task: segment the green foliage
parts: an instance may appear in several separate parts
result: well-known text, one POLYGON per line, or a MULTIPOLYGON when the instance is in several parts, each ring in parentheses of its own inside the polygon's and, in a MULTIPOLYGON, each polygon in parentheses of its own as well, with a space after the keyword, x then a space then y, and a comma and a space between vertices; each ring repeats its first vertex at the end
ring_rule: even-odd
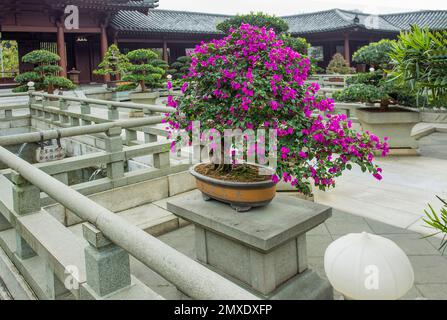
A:
POLYGON ((18 53, 18 49, 17 42, 15 41, 1 41, 3 57, 0 57, 3 61, 3 69, 6 74, 7 78, 9 75, 14 73, 18 71, 19 67, 18 53))
POLYGON ((130 51, 127 55, 128 62, 125 67, 125 75, 123 78, 124 81, 129 81, 137 85, 140 85, 142 91, 146 91, 146 88, 157 88, 162 87, 162 79, 168 66, 163 60, 159 59, 157 53, 149 49, 137 49, 139 50, 130 51))
POLYGON ((347 85, 358 84, 366 84, 370 85, 379 86, 380 82, 384 79, 384 74, 381 70, 377 70, 373 72, 361 73, 356 74, 346 80, 347 85))
POLYGON ((189 56, 180 56, 175 62, 171 64, 170 68, 172 68, 167 72, 172 75, 174 80, 182 79, 184 75, 187 75, 191 62, 191 57, 189 56))
POLYGON ((289 29, 287 22, 282 19, 282 18, 260 12, 256 13, 251 12, 250 14, 242 15, 237 15, 222 22, 217 25, 217 29, 227 34, 229 33, 230 29, 237 29, 243 24, 249 24, 253 26, 261 27, 265 26, 268 31, 271 27, 277 35, 278 34, 285 32, 289 29))
POLYGON ((283 41, 285 46, 292 48, 295 51, 303 55, 307 55, 310 45, 305 38, 298 37, 294 37, 289 34, 281 34, 279 38, 283 41))
POLYGON ((43 89, 52 94, 55 88, 73 89, 75 86, 71 81, 63 77, 59 77, 58 75, 61 69, 56 63, 61 59, 58 55, 46 50, 35 50, 23 56, 21 61, 35 65, 34 71, 25 73, 18 75, 15 79, 20 85, 15 92, 26 91, 28 81, 34 81, 36 90, 41 90, 43 89))
POLYGON ((372 43, 368 45, 362 47, 355 52, 352 57, 353 61, 357 63, 361 63, 373 66, 377 69, 389 69, 391 60, 389 55, 395 42, 394 40, 383 39, 382 41, 372 43))
POLYGON ((354 68, 349 67, 348 63, 346 61, 342 55, 338 53, 336 53, 328 65, 326 72, 329 74, 350 74, 355 73, 355 72, 354 68))
POLYGON ((367 102, 371 103, 383 100, 389 98, 389 97, 383 88, 377 87, 373 85, 363 84, 354 84, 349 86, 341 91, 335 92, 333 95, 334 100, 344 102, 367 102))
POLYGON ((23 62, 32 64, 37 65, 44 65, 53 64, 59 61, 60 57, 56 54, 46 50, 35 50, 23 56, 22 59, 23 62))
POLYGON ((124 84, 117 87, 115 89, 116 92, 129 91, 136 89, 137 85, 138 84, 132 83, 128 84, 124 84))
POLYGON ((73 88, 77 87, 68 79, 63 77, 55 76, 48 76, 44 79, 43 83, 45 87, 49 87, 51 86, 55 88, 75 89, 73 88))
POLYGON ((97 69, 93 71, 94 74, 101 75, 110 75, 115 76, 120 75, 128 62, 127 57, 121 53, 118 47, 113 43, 108 49, 101 63, 99 64, 97 69))
POLYGON ((440 234, 443 234, 443 238, 439 249, 444 251, 446 249, 447 245, 447 202, 439 197, 436 197, 442 202, 443 206, 438 214, 429 203, 429 212, 425 209, 426 218, 422 220, 429 225, 429 226, 434 229, 438 231, 434 234, 427 236, 429 237, 440 234))
POLYGON ((410 32, 401 32, 396 43, 395 42, 390 53, 391 62, 394 67, 391 74, 400 84, 408 84, 412 91, 428 100, 431 106, 445 106, 447 103, 447 31, 431 31, 427 28, 422 29, 414 25, 410 32))

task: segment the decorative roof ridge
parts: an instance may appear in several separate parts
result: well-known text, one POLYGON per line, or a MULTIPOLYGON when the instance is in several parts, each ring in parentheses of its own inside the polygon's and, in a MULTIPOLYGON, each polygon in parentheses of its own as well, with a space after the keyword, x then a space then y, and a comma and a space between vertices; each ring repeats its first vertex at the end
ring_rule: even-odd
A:
POLYGON ((439 13, 444 12, 442 13, 447 13, 447 10, 431 10, 425 9, 427 10, 422 10, 403 12, 392 13, 382 14, 380 15, 381 17, 386 16, 397 16, 414 14, 425 13, 439 13))
POLYGON ((154 10, 150 10, 150 12, 162 12, 177 13, 194 14, 205 15, 209 16, 226 17, 234 17, 235 15, 222 14, 214 13, 203 12, 193 11, 177 10, 159 9, 152 9, 154 10))

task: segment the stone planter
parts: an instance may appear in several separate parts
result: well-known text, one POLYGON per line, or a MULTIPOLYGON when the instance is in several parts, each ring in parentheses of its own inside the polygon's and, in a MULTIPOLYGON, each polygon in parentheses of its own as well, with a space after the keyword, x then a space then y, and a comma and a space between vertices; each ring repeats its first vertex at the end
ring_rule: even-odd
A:
POLYGON ((421 114, 421 120, 422 122, 435 123, 447 123, 447 110, 429 110, 425 109, 420 112, 421 114))
POLYGON ((408 155, 417 154, 418 143, 411 135, 412 128, 421 121, 420 114, 421 113, 401 108, 391 107, 388 111, 380 112, 378 108, 361 108, 356 110, 357 117, 364 131, 368 131, 380 137, 380 138, 389 137, 388 143, 391 150, 391 154, 401 154, 408 155))
POLYGON ((159 92, 133 92, 129 94, 129 97, 133 103, 142 104, 149 104, 153 105, 156 103, 156 99, 160 97, 160 96, 159 92))
POLYGON ((257 182, 236 182, 220 180, 206 176, 195 171, 196 167, 202 164, 198 164, 190 169, 190 173, 196 178, 196 183, 197 187, 202 193, 203 197, 206 201, 211 199, 230 204, 232 208, 239 212, 249 211, 251 208, 265 206, 273 200, 276 194, 276 185, 273 181, 269 180, 257 182))

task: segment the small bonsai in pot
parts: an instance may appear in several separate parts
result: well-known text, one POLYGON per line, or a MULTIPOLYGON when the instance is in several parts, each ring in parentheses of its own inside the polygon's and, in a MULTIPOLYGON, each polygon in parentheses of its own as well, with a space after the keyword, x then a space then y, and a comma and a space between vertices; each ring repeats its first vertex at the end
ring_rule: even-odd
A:
POLYGON ((157 53, 149 49, 138 49, 130 52, 127 55, 128 62, 125 67, 125 75, 123 78, 124 81, 128 81, 132 83, 137 87, 137 91, 130 94, 131 101, 136 103, 155 104, 155 100, 159 97, 159 93, 152 90, 163 86, 163 81, 162 81, 165 71, 168 66, 164 61, 159 58, 157 53))
MULTIPOLYGON (((332 59, 329 63, 327 69, 326 67, 326 72, 329 74, 334 74, 334 75, 338 74, 340 75, 351 74, 355 73, 355 69, 350 67, 347 62, 341 54, 337 53, 332 57, 332 59)), ((333 81, 343 81, 343 78, 339 78, 335 77, 334 76, 333 81)))
POLYGON ((273 31, 244 24, 224 38, 200 45, 194 51, 189 72, 182 87, 184 95, 176 98, 168 97, 168 105, 176 109, 174 113, 165 115, 173 140, 172 149, 176 152, 185 141, 181 138, 193 136, 193 122, 199 121, 202 129, 206 129, 216 135, 211 142, 212 158, 216 160, 220 144, 222 153, 219 162, 197 164, 192 170, 197 179, 198 186, 205 196, 230 203, 240 210, 268 203, 275 195, 274 185, 282 179, 294 186, 305 195, 312 194, 311 181, 318 189, 325 190, 335 185, 335 178, 341 176, 345 169, 351 170, 353 164, 359 165, 362 170, 371 172, 377 179, 381 179, 381 169, 373 163, 374 151, 386 155, 388 151, 387 144, 371 133, 356 133, 344 115, 318 115, 318 111, 332 111, 334 106, 333 100, 317 98, 318 84, 304 85, 310 66, 309 60, 285 45, 273 31), (245 131, 251 129, 270 129, 277 134, 277 143, 272 139, 256 142, 253 148, 226 150, 224 137, 226 129, 245 131), (256 164, 247 162, 243 155, 256 154, 258 161, 265 158, 265 150, 275 150, 277 160, 276 171, 262 177, 254 174, 253 168, 256 164), (175 136, 175 130, 184 130, 187 134, 175 136))
POLYGON ((93 71, 94 74, 101 75, 108 75, 114 77, 114 81, 109 81, 107 84, 108 88, 115 88, 120 79, 123 70, 128 62, 127 57, 121 53, 118 47, 113 43, 108 49, 103 59, 96 70, 93 71))
POLYGON ((56 89, 72 89, 76 87, 71 81, 66 78, 58 76, 62 68, 57 64, 60 59, 60 57, 56 54, 46 50, 36 50, 27 54, 22 57, 22 62, 31 64, 35 66, 33 71, 23 73, 17 76, 14 80, 21 85, 14 91, 27 91, 27 82, 31 81, 35 83, 35 88, 38 90, 43 90, 52 95, 56 89))

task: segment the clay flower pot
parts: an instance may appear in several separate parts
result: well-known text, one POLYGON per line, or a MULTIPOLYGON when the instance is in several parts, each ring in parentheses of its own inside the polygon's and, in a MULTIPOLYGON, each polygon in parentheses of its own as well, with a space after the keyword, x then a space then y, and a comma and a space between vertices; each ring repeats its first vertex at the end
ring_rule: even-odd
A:
POLYGON ((203 164, 199 163, 191 168, 190 172, 196 179, 197 187, 202 193, 204 200, 207 201, 213 199, 222 202, 230 204, 232 208, 239 212, 244 212, 256 207, 266 206, 272 201, 276 194, 276 183, 270 180, 251 182, 237 182, 221 180, 203 175, 197 172, 195 168, 203 164))

